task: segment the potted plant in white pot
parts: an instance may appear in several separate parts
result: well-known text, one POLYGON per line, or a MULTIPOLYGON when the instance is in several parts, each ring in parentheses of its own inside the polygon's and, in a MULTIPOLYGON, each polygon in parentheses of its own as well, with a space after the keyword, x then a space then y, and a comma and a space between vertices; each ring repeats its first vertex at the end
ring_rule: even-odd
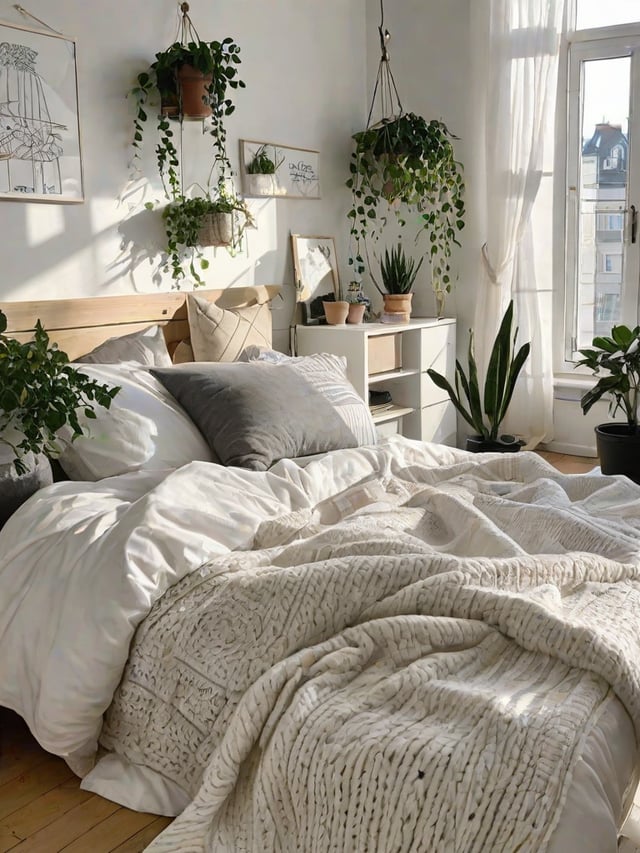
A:
POLYGON ((38 321, 35 328, 33 340, 23 343, 4 334, 7 328, 7 316, 0 310, 0 527, 18 506, 40 487, 51 482, 52 476, 48 456, 57 456, 61 448, 57 434, 66 424, 70 427, 73 439, 83 433, 76 413, 80 408, 88 418, 94 417, 94 405, 101 405, 108 409, 119 388, 99 384, 71 366, 65 353, 49 343, 49 337, 38 321))
POLYGON ((246 166, 245 185, 247 195, 258 196, 268 196, 277 194, 277 183, 276 174, 278 169, 284 161, 284 157, 278 159, 274 146, 269 146, 264 142, 258 148, 252 158, 246 166), (272 156, 269 148, 274 152, 272 156))
POLYGON ((512 435, 500 434, 500 427, 512 398, 518 376, 529 355, 530 343, 524 343, 516 353, 517 327, 512 336, 513 318, 513 301, 509 302, 492 347, 483 391, 481 391, 474 351, 473 330, 469 334, 468 359, 468 376, 458 360, 456 359, 455 390, 443 375, 432 369, 426 371, 438 388, 447 392, 457 411, 477 433, 467 438, 466 449, 473 451, 516 452, 523 446, 525 442, 512 435))
POLYGON ((593 339, 592 348, 580 349, 583 358, 575 366, 587 366, 597 375, 604 372, 594 387, 585 393, 581 399, 582 414, 587 414, 595 403, 604 398, 609 400, 609 413, 613 417, 621 410, 626 420, 622 422, 600 424, 595 428, 597 448, 602 472, 606 474, 624 474, 635 482, 640 483, 640 431, 638 425, 638 406, 640 391, 640 326, 631 329, 623 324, 612 327, 611 336, 598 336, 593 339))

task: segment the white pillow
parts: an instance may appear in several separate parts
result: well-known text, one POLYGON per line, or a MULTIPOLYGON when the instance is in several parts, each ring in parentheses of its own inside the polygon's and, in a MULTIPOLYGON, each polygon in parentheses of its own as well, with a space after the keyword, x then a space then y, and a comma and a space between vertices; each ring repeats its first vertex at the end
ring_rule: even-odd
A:
MULTIPOLYGON (((84 435, 66 446, 59 459, 61 466, 70 479, 92 481, 136 470, 176 468, 195 460, 212 461, 214 457, 202 435, 184 410, 158 380, 145 369, 133 362, 123 364, 101 365, 73 365, 92 379, 105 384, 122 386, 109 408, 95 407, 96 420, 89 419, 79 412, 79 420, 85 431, 84 435)), ((70 440, 71 430, 67 427, 60 432, 61 439, 70 440)))
POLYGON ((167 349, 162 328, 156 324, 146 329, 118 337, 111 338, 96 347, 88 353, 76 359, 77 363, 90 364, 116 364, 131 361, 146 365, 162 367, 170 366, 172 362, 167 349))

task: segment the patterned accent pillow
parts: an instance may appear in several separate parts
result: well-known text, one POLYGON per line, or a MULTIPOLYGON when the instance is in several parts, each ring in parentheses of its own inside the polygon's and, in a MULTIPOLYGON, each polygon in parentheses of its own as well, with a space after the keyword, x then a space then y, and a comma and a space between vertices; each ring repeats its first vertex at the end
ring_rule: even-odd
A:
POLYGON ((123 336, 111 338, 99 345, 88 353, 74 360, 79 363, 90 364, 116 364, 129 361, 144 365, 162 367, 170 366, 172 362, 169 354, 161 327, 156 324, 143 330, 134 332, 123 336))
POLYGON ((270 348, 272 344, 272 324, 270 306, 269 302, 242 307, 225 309, 195 294, 187 294, 187 305, 191 343, 194 360, 198 362, 206 361, 225 362, 235 361, 245 347, 253 344, 270 348))
POLYGON ((319 354, 277 363, 259 361, 211 364, 198 363, 151 371, 184 408, 201 431, 215 455, 223 464, 265 471, 278 459, 300 457, 338 449, 376 443, 376 432, 368 407, 346 378, 346 359, 334 355, 319 354))

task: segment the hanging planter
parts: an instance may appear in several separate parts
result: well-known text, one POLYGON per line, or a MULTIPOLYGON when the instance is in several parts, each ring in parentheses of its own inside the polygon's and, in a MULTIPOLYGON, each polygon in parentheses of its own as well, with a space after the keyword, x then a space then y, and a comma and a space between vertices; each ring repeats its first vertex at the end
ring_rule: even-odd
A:
POLYGON ((456 139, 443 122, 435 119, 427 120, 403 109, 390 67, 387 46, 389 34, 384 28, 384 13, 379 29, 382 53, 366 129, 353 135, 355 146, 351 159, 350 176, 346 184, 352 190, 352 206, 348 214, 351 238, 356 243, 349 260, 358 276, 370 267, 368 241, 377 242, 391 217, 399 228, 413 227, 417 233, 410 235, 413 242, 424 236, 428 243, 425 253, 430 262, 432 288, 435 293, 439 317, 443 309, 445 294, 451 290, 450 260, 453 245, 459 245, 458 235, 464 226, 465 208, 463 197, 464 187, 461 164, 455 159, 452 141, 456 139), (379 98, 382 118, 371 125, 372 113, 379 98))
MULTIPOLYGON (((233 253, 238 250, 245 228, 254 222, 243 200, 238 197, 233 184, 231 166, 226 150, 225 118, 236 110, 227 90, 246 86, 238 77, 240 47, 229 37, 219 41, 204 42, 200 39, 188 14, 189 5, 181 3, 182 21, 178 34, 180 38, 166 50, 158 53, 149 70, 138 75, 138 84, 131 92, 138 104, 134 125, 134 162, 138 164, 153 96, 159 94, 161 105, 157 123, 159 138, 155 146, 157 166, 168 203, 162 212, 167 238, 167 262, 163 269, 170 272, 176 286, 188 275, 196 286, 205 284, 199 272, 207 269, 209 263, 200 250, 205 246, 225 246, 233 253), (182 185, 181 153, 175 145, 174 120, 202 120, 204 132, 208 133, 213 146, 212 163, 207 181, 196 185, 202 195, 191 198, 191 186, 185 190, 182 185)), ((151 203, 146 206, 153 209, 155 205, 151 203)))
POLYGON ((201 270, 206 270, 210 264, 202 254, 201 247, 224 247, 233 252, 239 247, 246 227, 253 225, 253 219, 243 200, 228 192, 218 185, 215 198, 209 195, 190 198, 180 197, 175 199, 164 208, 162 215, 166 230, 168 259, 166 269, 170 271, 175 283, 186 277, 185 266, 197 286, 204 283, 195 265, 197 260, 201 270))
POLYGON ((209 92, 212 82, 212 73, 205 74, 186 62, 177 70, 177 77, 179 88, 179 95, 180 113, 183 119, 194 120, 204 119, 210 116, 212 111, 209 92))
POLYGON ((202 222, 198 231, 198 241, 201 246, 206 247, 226 247, 232 245, 234 238, 234 225, 232 213, 216 212, 204 214, 202 222))

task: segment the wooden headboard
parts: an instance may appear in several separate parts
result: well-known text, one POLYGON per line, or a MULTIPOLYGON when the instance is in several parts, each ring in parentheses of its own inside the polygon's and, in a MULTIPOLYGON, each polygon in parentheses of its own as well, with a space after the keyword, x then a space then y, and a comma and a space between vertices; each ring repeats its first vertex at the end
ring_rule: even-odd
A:
MULTIPOLYGON (((56 342, 71 360, 86 353, 109 338, 121 336, 157 324, 162 326, 170 353, 179 341, 189 337, 185 292, 171 292, 166 293, 139 294, 54 300, 13 302, 0 302, 0 309, 7 315, 8 325, 6 334, 23 341, 31 338, 36 321, 40 319, 52 342, 56 342)), ((197 294, 226 308, 250 304, 256 301, 264 302, 274 297, 280 290, 279 284, 253 287, 234 287, 221 290, 198 290, 197 294)))

